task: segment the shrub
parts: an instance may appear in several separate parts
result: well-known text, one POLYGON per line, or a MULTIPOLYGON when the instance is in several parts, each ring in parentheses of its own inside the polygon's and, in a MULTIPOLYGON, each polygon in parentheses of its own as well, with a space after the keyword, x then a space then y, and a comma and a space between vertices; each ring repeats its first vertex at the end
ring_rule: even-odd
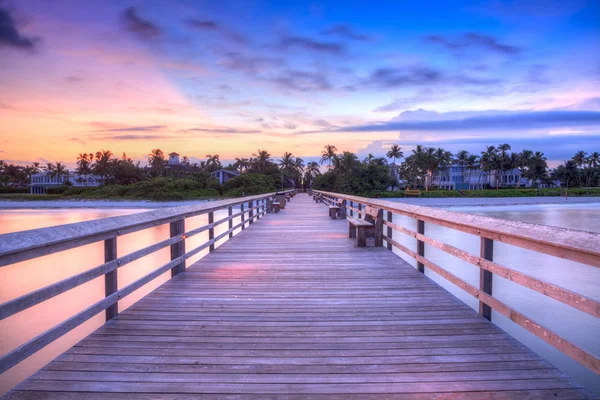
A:
POLYGON ((244 195, 252 195, 270 192, 275 190, 274 179, 262 174, 245 173, 224 183, 223 190, 227 196, 235 197, 244 195))

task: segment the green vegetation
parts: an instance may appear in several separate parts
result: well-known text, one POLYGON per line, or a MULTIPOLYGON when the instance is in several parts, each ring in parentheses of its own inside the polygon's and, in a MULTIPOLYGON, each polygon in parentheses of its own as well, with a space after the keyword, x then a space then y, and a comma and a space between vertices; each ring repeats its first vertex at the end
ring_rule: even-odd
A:
POLYGON ((386 158, 369 155, 361 161, 354 153, 346 151, 339 152, 335 146, 327 144, 322 152, 320 162, 307 162, 286 151, 280 159, 274 160, 268 151, 260 149, 249 158, 236 158, 234 163, 223 167, 219 155, 206 155, 206 161, 193 163, 184 155, 179 165, 169 165, 162 150, 154 148, 148 156, 147 167, 142 167, 124 154, 118 158, 109 150, 101 150, 94 153, 82 153, 78 155, 76 172, 81 182, 67 182, 62 186, 48 188, 48 196, 34 196, 26 194, 33 174, 44 171, 53 177, 68 176, 68 172, 63 162, 21 166, 6 163, 0 160, 0 198, 35 200, 57 198, 74 199, 143 199, 159 201, 232 197, 265 193, 286 187, 300 186, 368 197, 404 197, 404 192, 394 189, 421 189, 423 197, 506 197, 529 196, 563 196, 567 189, 570 196, 586 196, 599 195, 598 190, 585 188, 600 185, 600 153, 580 151, 554 170, 549 170, 544 153, 525 150, 518 153, 511 152, 511 145, 488 146, 479 156, 463 150, 453 154, 443 149, 418 145, 406 156, 399 145, 392 145, 385 155, 394 163, 390 166, 386 158), (446 191, 432 182, 449 182, 448 166, 455 164, 464 166, 463 181, 468 182, 483 170, 486 181, 481 183, 485 190, 446 191), (529 179, 534 189, 519 188, 520 182, 502 183, 509 180, 502 178, 515 169, 519 169, 523 177, 529 179), (221 184, 210 174, 220 169, 236 171, 241 175, 221 184), (98 187, 81 186, 90 174, 101 179, 102 185, 98 187), (536 186, 551 186, 537 191, 536 186), (564 188, 551 188, 559 183, 564 188))

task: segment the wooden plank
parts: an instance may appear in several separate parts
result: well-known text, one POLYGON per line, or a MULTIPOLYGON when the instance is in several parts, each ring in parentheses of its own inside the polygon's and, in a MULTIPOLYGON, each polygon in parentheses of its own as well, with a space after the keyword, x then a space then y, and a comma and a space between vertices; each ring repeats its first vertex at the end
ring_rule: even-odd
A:
POLYGON ((250 227, 246 218, 234 227, 231 219, 227 230, 183 255, 187 259, 245 225, 245 230, 123 312, 9 393, 9 398, 144 398, 173 399, 188 397, 210 399, 349 399, 428 399, 432 398, 475 399, 544 398, 561 395, 582 398, 591 397, 556 369, 383 247, 356 248, 345 232, 347 224, 327 218, 328 208, 313 202, 309 196, 298 194, 283 212, 262 218, 266 210, 258 204, 250 227))

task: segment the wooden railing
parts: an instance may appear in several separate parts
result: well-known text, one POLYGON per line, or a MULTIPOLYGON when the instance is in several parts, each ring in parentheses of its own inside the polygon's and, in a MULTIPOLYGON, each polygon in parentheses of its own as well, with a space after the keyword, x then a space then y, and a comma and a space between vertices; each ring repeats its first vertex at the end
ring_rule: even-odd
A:
POLYGON ((497 241, 541 253, 585 264, 591 267, 600 267, 600 234, 492 218, 394 202, 314 190, 313 193, 321 193, 323 202, 330 205, 342 199, 341 208, 346 215, 359 217, 367 205, 385 210, 387 215, 380 227, 387 226, 387 233, 380 232, 389 249, 397 248, 417 261, 417 268, 421 273, 427 267, 479 300, 479 313, 489 321, 494 310, 556 348, 595 373, 600 375, 600 358, 570 342, 492 296, 493 275, 497 275, 600 319, 600 303, 593 299, 494 262, 493 257, 493 242, 497 241), (480 281, 478 288, 443 268, 425 257, 425 243, 480 268, 480 281), (431 223, 480 237, 480 252, 478 256, 425 235, 425 223, 431 223), (394 230, 417 240, 417 252, 413 251, 392 238, 394 230), (392 222, 393 213, 415 219, 416 232, 392 222))
POLYGON ((0 320, 4 319, 104 275, 105 279, 105 297, 101 300, 6 354, 0 357, 0 375, 4 372, 104 310, 107 321, 118 314, 118 301, 169 270, 172 277, 186 270, 186 260, 207 248, 212 252, 219 240, 232 237, 235 230, 244 228, 268 212, 273 193, 230 200, 213 201, 196 205, 173 207, 140 213, 33 230, 0 235, 0 267, 75 248, 104 240, 104 263, 88 270, 6 302, 0 305, 0 320), (130 284, 119 289, 117 279, 117 269, 170 245, 171 261, 130 284), (157 226, 170 224, 170 238, 125 255, 117 255, 117 237, 157 226), (185 219, 208 213, 208 224, 192 230, 185 231, 185 219), (209 240, 187 252, 185 247, 186 239, 208 230, 209 240), (228 209, 228 217, 214 221, 215 211, 228 209), (215 227, 227 222, 229 229, 215 237, 215 227), (233 226, 233 219, 240 217, 241 222, 233 226), (233 206, 240 206, 240 212, 233 213, 233 206))

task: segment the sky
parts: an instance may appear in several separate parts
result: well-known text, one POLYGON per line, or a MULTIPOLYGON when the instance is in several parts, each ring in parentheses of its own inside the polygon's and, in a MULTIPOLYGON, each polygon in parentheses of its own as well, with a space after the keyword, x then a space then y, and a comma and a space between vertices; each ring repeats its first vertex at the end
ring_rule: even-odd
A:
POLYGON ((417 144, 480 153, 486 145, 511 144, 515 152, 525 148, 544 152, 553 166, 572 156, 575 151, 600 151, 600 0, 430 1, 193 1, 189 0, 141 1, 0 0, 0 159, 15 163, 61 161, 73 166, 78 153, 107 149, 143 161, 154 147, 184 155, 195 161, 216 153, 226 162, 266 148, 275 158, 288 151, 309 161, 318 159, 325 143, 364 155, 383 156, 393 142, 408 152, 417 144))

